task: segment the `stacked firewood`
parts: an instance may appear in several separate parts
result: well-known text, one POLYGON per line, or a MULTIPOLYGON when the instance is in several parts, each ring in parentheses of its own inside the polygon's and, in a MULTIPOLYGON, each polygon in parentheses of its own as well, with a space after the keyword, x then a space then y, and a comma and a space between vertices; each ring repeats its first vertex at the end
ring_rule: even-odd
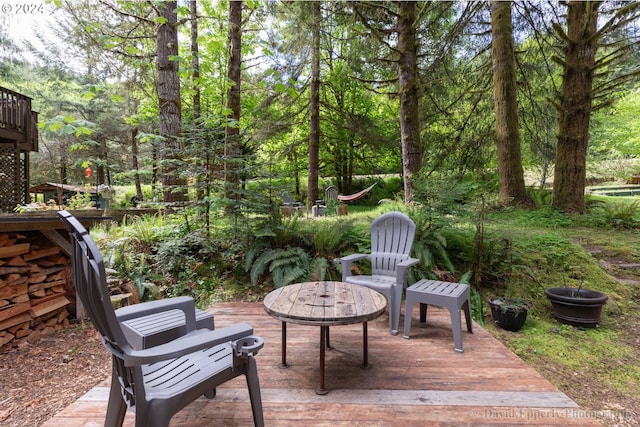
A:
POLYGON ((0 350, 16 340, 24 339, 33 342, 69 325, 69 310, 73 297, 71 262, 69 257, 62 253, 59 247, 43 238, 40 239, 18 233, 0 233, 0 350))

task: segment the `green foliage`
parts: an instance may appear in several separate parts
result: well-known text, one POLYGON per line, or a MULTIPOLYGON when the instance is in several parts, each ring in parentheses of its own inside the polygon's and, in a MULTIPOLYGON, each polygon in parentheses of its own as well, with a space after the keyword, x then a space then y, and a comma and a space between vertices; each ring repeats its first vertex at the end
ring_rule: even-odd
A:
POLYGON ((336 221, 318 221, 313 223, 305 232, 311 233, 310 240, 316 256, 329 257, 339 253, 351 244, 351 230, 352 226, 350 221, 345 221, 340 220, 336 221))
POLYGON ((310 268, 310 279, 319 281, 330 280, 338 280, 340 276, 337 272, 334 264, 330 262, 327 258, 323 257, 317 257, 313 259, 310 268), (333 271, 336 274, 332 274, 333 271))
POLYGON ((275 287, 282 287, 296 282, 308 276, 310 268, 310 264, 309 255, 302 249, 298 247, 292 248, 270 248, 265 245, 257 245, 248 251, 245 260, 245 270, 250 272, 251 283, 255 286, 263 275, 268 270, 272 277, 273 281, 275 287))
POLYGON ((615 102, 611 108, 595 112, 592 117, 593 123, 590 139, 590 149, 602 156, 638 157, 640 153, 640 120, 638 120, 638 111, 640 111, 640 89, 636 88, 615 102))
POLYGON ((199 262, 207 260, 215 251, 201 229, 187 234, 162 241, 158 246, 156 256, 157 263, 159 271, 165 274, 175 275, 190 271, 199 262))
POLYGON ((502 313, 506 313, 509 309, 513 309, 519 313, 520 309, 529 310, 530 306, 527 300, 521 297, 513 296, 499 296, 491 299, 491 301, 497 309, 499 309, 502 313))
POLYGON ((577 256, 576 249, 571 240, 553 233, 538 233, 535 235, 530 235, 522 236, 517 244, 518 254, 528 253, 532 254, 535 253, 538 258, 536 269, 540 271, 546 270, 551 271, 560 271, 565 272, 569 270, 577 256))
POLYGON ((615 228, 622 228, 637 229, 640 224, 640 203, 636 201, 630 202, 620 202, 608 201, 610 202, 597 203, 589 209, 588 217, 593 224, 600 226, 607 226, 615 228))
POLYGON ((525 210, 516 210, 506 211, 502 210, 494 213, 487 213, 487 222, 492 222, 501 218, 508 218, 509 222, 516 226, 525 228, 536 227, 543 229, 555 229, 570 226, 576 222, 575 218, 566 215, 549 205, 544 205, 534 210, 527 209, 525 210))
POLYGON ((472 203, 477 199, 481 189, 480 185, 476 182, 470 181, 463 181, 452 175, 438 175, 434 174, 428 175, 423 171, 415 181, 414 186, 414 202, 421 205, 421 216, 431 217, 433 222, 447 222, 446 216, 452 215, 458 217, 463 217, 467 215, 472 207, 472 203))
POLYGON ((100 241, 100 246, 106 266, 115 270, 119 276, 132 282, 136 288, 141 301, 158 299, 160 292, 157 283, 162 277, 154 271, 154 265, 153 256, 146 252, 140 250, 141 248, 136 241, 126 237, 122 237, 117 239, 105 239, 100 241))
POLYGON ((123 228, 122 233, 137 241, 140 244, 147 248, 153 247, 160 241, 166 233, 162 231, 165 225, 164 219, 162 215, 144 215, 140 216, 136 216, 130 219, 127 225, 123 228))
POLYGON ((91 197, 91 193, 87 192, 77 192, 70 198, 65 202, 66 206, 70 209, 84 209, 93 208, 95 204, 91 197))
POLYGON ((311 235, 309 239, 312 245, 313 257, 310 274, 310 279, 315 280, 338 280, 341 276, 341 274, 332 260, 352 246, 355 241, 351 231, 352 229, 351 221, 344 221, 340 219, 336 221, 314 221, 309 231, 311 235))
POLYGON ((527 192, 529 196, 534 203, 537 208, 541 208, 547 206, 551 206, 552 202, 552 191, 549 189, 543 189, 528 187, 527 192))
POLYGON ((470 289, 470 307, 473 319, 477 322, 482 326, 484 326, 485 322, 484 307, 484 303, 482 299, 482 294, 472 287, 470 289))
MULTIPOLYGON (((128 224, 118 227, 113 226, 104 231, 105 236, 98 240, 106 265, 115 270, 119 276, 125 280, 130 280, 136 287, 141 300, 157 299, 166 288, 167 284, 163 274, 174 274, 177 278, 185 271, 189 271, 193 264, 192 259, 186 257, 192 249, 186 249, 192 242, 185 243, 180 239, 172 240, 167 237, 176 235, 169 231, 174 228, 166 224, 163 217, 159 215, 146 215, 130 218, 128 224), (160 261, 156 252, 160 248, 160 261)), ((99 229, 92 229, 93 233, 99 234, 99 229)), ((174 294, 169 290, 168 294, 174 294)))
POLYGON ((513 247, 513 242, 510 237, 494 236, 487 237, 486 234, 483 240, 476 242, 476 251, 475 266, 480 269, 475 274, 476 285, 487 288, 494 287, 511 279, 513 274, 524 274, 532 278, 532 271, 523 264, 518 252, 513 247))
POLYGON ((245 272, 249 272, 252 285, 256 285, 262 282, 270 275, 275 287, 305 280, 337 279, 341 276, 332 260, 342 252, 353 245, 353 238, 349 222, 334 218, 325 218, 314 221, 305 221, 302 227, 300 217, 283 218, 281 223, 263 223, 261 228, 256 229, 248 247, 243 263, 245 272))
POLYGON ((297 216, 282 218, 277 213, 270 216, 264 216, 248 240, 246 254, 244 258, 244 271, 250 273, 251 282, 254 286, 263 280, 268 271, 277 287, 292 283, 290 280, 307 276, 309 271, 310 256, 298 245, 308 243, 299 228, 299 220, 297 216))
POLYGON ((456 271, 455 267, 448 256, 446 245, 446 240, 439 230, 437 230, 432 227, 421 229, 414 242, 413 249, 413 256, 419 259, 420 263, 409 270, 410 281, 414 282, 422 278, 438 279, 436 272, 443 268, 452 273, 456 271))
POLYGON ((415 205, 409 208, 410 215, 416 225, 416 236, 413 248, 413 255, 420 260, 420 264, 410 270, 410 279, 415 280, 422 278, 437 278, 436 272, 447 271, 451 273, 456 272, 456 268, 449 254, 445 234, 464 218, 470 216, 474 198, 480 188, 475 183, 460 181, 451 176, 422 175, 416 180, 414 196, 415 205))
POLYGON ((94 132, 95 124, 91 122, 73 117, 68 115, 65 116, 59 115, 54 117, 49 121, 39 123, 39 128, 59 135, 72 135, 78 137, 91 134, 94 132))

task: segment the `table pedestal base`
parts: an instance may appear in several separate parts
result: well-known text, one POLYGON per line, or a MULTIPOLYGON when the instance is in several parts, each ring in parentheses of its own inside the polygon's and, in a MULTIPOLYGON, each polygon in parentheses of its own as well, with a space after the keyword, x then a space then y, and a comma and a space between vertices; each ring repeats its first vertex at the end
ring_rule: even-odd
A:
POLYGON ((287 368, 291 365, 287 365, 286 358, 286 322, 282 321, 284 322, 281 322, 281 363, 277 366, 282 369, 287 368))
POLYGON ((363 322, 363 362, 359 367, 363 369, 367 370, 371 368, 371 366, 368 362, 368 327, 367 322, 363 322))
POLYGON ((320 326, 320 363, 319 386, 316 390, 316 394, 321 395, 325 395, 329 392, 325 387, 325 349, 328 342, 329 326, 320 326))
MULTIPOLYGON (((319 385, 315 392, 319 395, 326 395, 329 391, 325 386, 325 370, 326 348, 330 348, 329 326, 320 326, 320 343, 319 366, 319 385)), ((363 322, 363 363, 358 365, 362 369, 368 370, 372 367, 368 362, 368 326, 367 322, 363 322)), ((282 355, 281 362, 277 367, 284 369, 290 366, 286 360, 286 322, 282 321, 281 324, 282 337, 281 341, 282 345, 281 352, 282 355)))

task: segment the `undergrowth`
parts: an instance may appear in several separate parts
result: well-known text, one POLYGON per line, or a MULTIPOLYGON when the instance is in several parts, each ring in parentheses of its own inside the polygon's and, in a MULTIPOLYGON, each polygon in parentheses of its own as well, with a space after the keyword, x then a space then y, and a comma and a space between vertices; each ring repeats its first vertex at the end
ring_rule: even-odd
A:
POLYGON ((253 214, 230 220, 218 214, 208 234, 202 233, 195 218, 177 215, 164 217, 156 216, 131 219, 124 225, 92 229, 108 265, 136 284, 141 295, 151 298, 163 296, 192 295, 202 307, 217 301, 245 299, 257 302, 273 288, 308 280, 340 280, 341 274, 333 259, 351 253, 367 253, 370 248, 369 225, 374 218, 389 210, 402 210, 411 216, 417 227, 413 256, 420 259, 420 266, 410 269, 409 285, 424 277, 469 283, 472 287, 472 308, 475 318, 525 360, 546 374, 591 375, 595 381, 620 393, 629 393, 640 385, 640 357, 625 327, 630 321, 638 332, 640 292, 637 287, 615 279, 593 254, 595 249, 608 256, 621 257, 630 262, 640 263, 639 206, 636 202, 621 203, 604 200, 591 201, 585 215, 566 216, 551 207, 548 192, 540 192, 535 198, 538 208, 530 210, 508 208, 492 201, 479 210, 477 200, 479 190, 473 185, 450 185, 454 190, 441 199, 436 199, 449 187, 442 181, 437 188, 417 193, 415 203, 408 208, 398 201, 390 201, 377 207, 352 209, 347 217, 331 216, 313 219, 305 215, 290 217, 253 214), (544 294, 544 288, 579 285, 606 293, 609 297, 600 327, 590 330, 581 330, 558 323, 551 315, 551 307, 544 294), (499 295, 525 298, 529 302, 530 312, 524 327, 517 333, 503 331, 492 325, 488 308, 488 299, 499 295))

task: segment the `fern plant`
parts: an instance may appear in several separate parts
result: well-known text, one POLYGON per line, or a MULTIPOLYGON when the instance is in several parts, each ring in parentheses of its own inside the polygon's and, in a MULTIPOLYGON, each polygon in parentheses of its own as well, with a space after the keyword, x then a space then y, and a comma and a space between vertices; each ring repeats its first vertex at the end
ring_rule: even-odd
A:
POLYGON ((282 287, 305 279, 309 274, 310 260, 309 256, 303 249, 298 247, 288 248, 271 248, 264 242, 253 247, 247 254, 245 261, 245 271, 250 272, 250 277, 252 285, 256 285, 260 279, 264 278, 267 271, 271 274, 275 288, 282 287))
POLYGON ((333 260, 349 247, 352 246, 354 240, 351 233, 351 222, 343 221, 334 222, 314 222, 310 239, 314 256, 311 266, 310 277, 314 280, 333 280, 341 278, 341 274, 333 260))
POLYGON ((445 222, 436 217, 417 209, 413 209, 410 214, 416 225, 416 235, 413 247, 413 256, 421 261, 419 264, 410 269, 410 279, 415 280, 423 278, 436 279, 438 278, 435 272, 438 270, 445 269, 450 272, 455 272, 456 269, 452 261, 447 252, 447 242, 442 232, 445 222))
POLYGON ((638 219, 640 216, 640 204, 636 201, 629 203, 621 202, 623 203, 613 202, 596 204, 591 210, 592 217, 598 218, 598 217, 602 218, 604 223, 614 228, 637 228, 639 222, 638 219))

